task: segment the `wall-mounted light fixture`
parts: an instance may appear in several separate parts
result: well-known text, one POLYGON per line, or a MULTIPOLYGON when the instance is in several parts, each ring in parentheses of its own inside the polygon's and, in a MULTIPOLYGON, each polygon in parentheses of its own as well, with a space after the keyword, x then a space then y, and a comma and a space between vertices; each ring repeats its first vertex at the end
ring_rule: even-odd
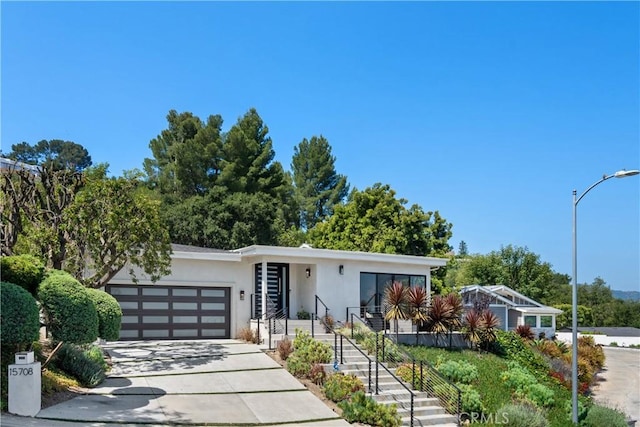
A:
POLYGON ((244 300, 245 298, 245 292, 244 290, 240 290, 240 300, 244 300))
POLYGON ((344 267, 343 265, 339 265, 339 274, 342 275, 344 274, 344 267))
POLYGON ((308 266, 305 271, 306 277, 309 278, 311 277, 311 270, 308 266))

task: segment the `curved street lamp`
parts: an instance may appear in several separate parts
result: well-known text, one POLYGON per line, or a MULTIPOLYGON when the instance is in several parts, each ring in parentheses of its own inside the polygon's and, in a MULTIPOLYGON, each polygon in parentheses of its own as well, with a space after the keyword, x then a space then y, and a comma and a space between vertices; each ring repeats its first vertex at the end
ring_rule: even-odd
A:
POLYGON ((592 189, 601 183, 611 178, 623 178, 640 174, 640 170, 621 170, 609 175, 605 175, 598 181, 585 190, 580 196, 576 198, 577 193, 575 189, 573 191, 573 265, 572 308, 572 420, 574 424, 578 424, 578 377, 577 362, 578 356, 577 333, 577 267, 577 237, 576 233, 577 217, 577 205, 584 196, 592 189))

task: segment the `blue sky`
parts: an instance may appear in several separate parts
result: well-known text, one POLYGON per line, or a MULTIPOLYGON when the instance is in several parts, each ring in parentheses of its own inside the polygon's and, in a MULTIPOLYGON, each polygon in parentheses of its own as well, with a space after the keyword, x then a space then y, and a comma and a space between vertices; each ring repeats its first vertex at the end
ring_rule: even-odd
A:
MULTIPOLYGON (((152 156, 147 144, 165 128, 168 110, 190 111, 204 119, 211 114, 223 115, 225 131, 251 107, 255 107, 269 128, 277 159, 289 170, 294 147, 304 138, 322 134, 330 141, 338 172, 347 176, 352 187, 362 190, 378 182, 389 184, 400 196, 429 210, 438 210, 453 226, 452 246, 464 239, 471 253, 487 253, 509 244, 528 247, 560 273, 571 274, 572 189, 582 192, 606 173, 640 168, 640 2, 183 2, 1 2, 1 134, 3 151, 24 140, 32 144, 42 139, 66 139, 86 146, 95 162, 108 162, 113 174, 142 166, 143 158, 152 156)), ((614 289, 640 290, 640 176, 606 181, 589 193, 578 205, 578 281, 590 283, 599 275, 614 289)))

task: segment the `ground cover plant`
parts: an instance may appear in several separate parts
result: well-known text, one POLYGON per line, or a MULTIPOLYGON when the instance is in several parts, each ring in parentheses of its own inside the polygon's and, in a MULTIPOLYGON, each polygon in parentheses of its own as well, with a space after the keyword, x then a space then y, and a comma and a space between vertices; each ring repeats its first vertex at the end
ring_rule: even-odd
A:
MULTIPOLYGON (((496 341, 491 347, 497 354, 467 350, 453 350, 415 346, 401 346, 418 361, 426 361, 437 367, 445 366, 444 372, 451 378, 461 379, 467 377, 469 384, 478 393, 484 414, 500 414, 504 407, 520 422, 513 425, 533 425, 557 427, 571 426, 570 411, 571 393, 565 384, 550 375, 553 371, 546 358, 524 339, 514 333, 498 331, 496 335, 496 341), (464 367, 467 363, 477 368, 477 377, 473 374, 471 369, 464 367)), ((581 396, 581 404, 584 408, 582 419, 586 416, 591 405, 589 400, 581 396)))

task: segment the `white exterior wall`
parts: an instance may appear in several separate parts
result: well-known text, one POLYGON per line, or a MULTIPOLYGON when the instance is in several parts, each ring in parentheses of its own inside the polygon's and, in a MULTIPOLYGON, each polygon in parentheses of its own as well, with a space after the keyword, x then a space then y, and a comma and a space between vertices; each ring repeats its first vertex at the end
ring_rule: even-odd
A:
MULTIPOLYGON (((352 253, 345 253, 345 260, 339 251, 317 250, 299 250, 295 248, 269 248, 269 253, 255 253, 251 254, 182 252, 172 256, 171 274, 160 279, 156 284, 168 286, 197 286, 230 287, 231 337, 235 337, 240 329, 248 325, 251 314, 251 297, 255 288, 254 265, 262 263, 281 263, 289 265, 289 310, 290 318, 295 318, 298 311, 302 308, 310 313, 315 311, 315 294, 328 306, 331 315, 338 321, 346 321, 346 307, 360 307, 360 273, 378 273, 420 275, 426 276, 427 290, 430 294, 430 266, 422 262, 416 264, 416 257, 410 257, 354 253, 354 259, 347 259, 352 253), (244 300, 240 300, 241 289, 245 295, 244 300), (310 277, 306 277, 306 268, 310 269, 310 277), (364 256, 378 259, 372 260, 362 259, 364 256), (344 268, 342 274, 338 271, 341 264, 344 268), (295 253, 286 254, 287 250, 295 253)), ((127 265, 109 282, 113 284, 132 284, 127 265)), ((138 269, 134 269, 141 285, 152 285, 149 279, 138 269)), ((324 308, 319 304, 319 316, 324 315, 324 308)), ((444 261, 431 259, 433 264, 444 261)))

